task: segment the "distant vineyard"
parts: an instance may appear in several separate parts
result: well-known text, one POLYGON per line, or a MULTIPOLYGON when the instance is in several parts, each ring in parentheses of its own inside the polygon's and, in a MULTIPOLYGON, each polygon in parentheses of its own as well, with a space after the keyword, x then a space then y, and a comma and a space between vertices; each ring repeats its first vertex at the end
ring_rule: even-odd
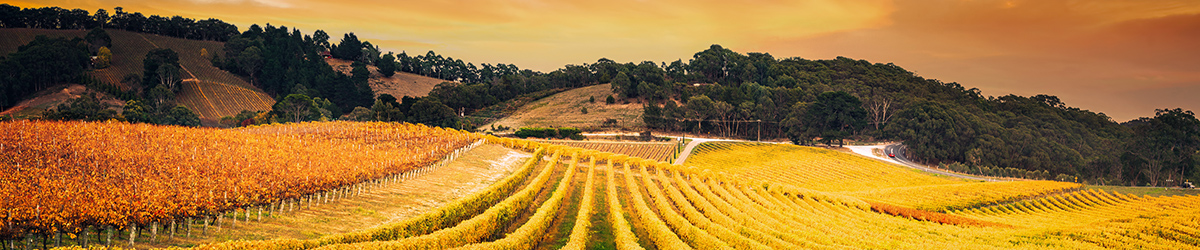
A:
POLYGON ((209 218, 224 212, 252 206, 278 208, 281 203, 307 199, 320 192, 354 190, 356 184, 386 178, 432 164, 453 151, 478 139, 473 134, 409 124, 332 122, 261 126, 230 130, 204 129, 114 122, 94 123, 68 122, 14 121, 0 124, 0 155, 0 240, 19 239, 26 235, 77 234, 88 228, 114 227, 119 229, 153 224, 162 225, 185 218, 209 218))
POLYGON ((1082 191, 954 212, 950 214, 931 212, 863 200, 852 196, 810 190, 783 184, 729 176, 606 152, 513 139, 487 137, 490 142, 536 153, 514 174, 483 191, 464 198, 432 212, 400 222, 355 233, 333 235, 311 240, 238 241, 199 246, 203 249, 521 249, 544 248, 583 249, 600 248, 633 249, 893 249, 949 248, 962 249, 1089 249, 1116 248, 1161 249, 1197 249, 1195 223, 1200 217, 1200 195, 1159 198, 1134 197, 1093 191, 1082 191), (566 197, 581 193, 586 194, 577 207, 564 203, 566 197), (601 227, 614 237, 594 237, 601 227), (558 221, 568 215, 592 217, 558 221), (570 229, 570 234, 556 234, 553 229, 570 229))
POLYGON ((109 34, 112 40, 112 45, 110 49, 113 54, 110 67, 103 69, 98 69, 91 72, 92 76, 108 84, 121 87, 128 90, 131 86, 121 82, 126 75, 133 74, 137 76, 137 80, 140 81, 144 70, 143 61, 147 53, 155 48, 155 46, 142 37, 139 33, 131 32, 120 30, 106 30, 109 34))
POLYGON ((541 141, 547 143, 589 149, 631 156, 640 158, 666 162, 669 162, 678 156, 679 145, 676 143, 657 143, 635 142, 616 142, 594 141, 574 141, 551 140, 547 141, 541 141))
POLYGON ((707 169, 724 173, 743 178, 777 182, 823 191, 837 192, 873 190, 887 188, 961 183, 960 181, 927 175, 916 171, 843 152, 791 145, 774 144, 723 142, 711 142, 698 145, 684 165, 696 169, 707 169))
POLYGON ((204 81, 188 81, 183 82, 183 88, 176 97, 177 103, 188 107, 195 111, 202 118, 217 120, 226 116, 233 116, 244 110, 255 111, 270 110, 275 100, 261 92, 247 89, 242 87, 228 84, 204 81))

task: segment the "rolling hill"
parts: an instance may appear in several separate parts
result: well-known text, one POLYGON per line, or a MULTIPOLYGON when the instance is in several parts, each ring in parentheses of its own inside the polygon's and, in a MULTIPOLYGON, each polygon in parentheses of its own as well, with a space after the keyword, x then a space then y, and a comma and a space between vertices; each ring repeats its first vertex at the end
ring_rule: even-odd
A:
POLYGON ((600 84, 566 91, 532 102, 521 107, 513 114, 491 123, 485 124, 478 129, 485 130, 490 129, 494 126, 503 126, 515 129, 523 127, 573 127, 591 130, 626 128, 636 129, 646 127, 641 119, 642 111, 642 104, 618 102, 614 104, 605 104, 605 98, 613 94, 610 84, 600 84), (605 125, 605 120, 613 119, 617 121, 616 125, 609 127, 605 125), (587 115, 582 112, 582 108, 587 108, 587 115), (590 98, 594 98, 596 102, 590 102, 590 98))
MULTIPOLYGON (((392 77, 385 77, 379 72, 377 67, 369 65, 367 67, 371 73, 369 83, 376 96, 383 94, 389 94, 397 98, 405 96, 416 97, 422 97, 427 95, 436 85, 448 81, 441 79, 435 78, 404 72, 396 72, 392 77)), ((344 74, 350 75, 352 62, 347 60, 329 58, 325 60, 335 70, 344 74)))
MULTIPOLYGON (((107 32, 112 39, 113 45, 111 49, 113 53, 112 64, 109 68, 92 70, 89 75, 107 84, 118 86, 127 90, 133 87, 121 81, 128 75, 137 75, 139 80, 143 70, 142 62, 148 52, 156 48, 169 48, 178 53, 185 80, 182 89, 177 95, 176 102, 193 110, 203 119, 210 123, 223 117, 235 115, 243 110, 269 110, 274 102, 267 94, 251 85, 242 78, 213 66, 209 60, 201 56, 201 49, 206 50, 210 53, 221 53, 224 46, 222 42, 193 40, 110 29, 107 32)), ((55 30, 17 28, 19 29, 0 29, 0 53, 16 52, 17 47, 31 41, 38 35, 45 35, 53 37, 81 37, 86 34, 87 30, 55 30)))

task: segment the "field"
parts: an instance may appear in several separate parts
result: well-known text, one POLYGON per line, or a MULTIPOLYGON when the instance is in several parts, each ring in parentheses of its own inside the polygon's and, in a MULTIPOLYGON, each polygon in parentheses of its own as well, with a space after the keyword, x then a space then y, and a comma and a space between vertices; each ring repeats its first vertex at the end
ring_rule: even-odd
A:
POLYGON ((575 141, 553 140, 539 141, 545 143, 568 146, 626 155, 651 160, 666 162, 671 162, 676 157, 680 146, 676 143, 668 142, 663 143, 655 142, 621 142, 599 141, 575 141))
POLYGON ((274 99, 262 92, 236 85, 207 81, 185 80, 182 85, 183 89, 176 98, 177 103, 193 109, 200 117, 208 119, 218 119, 222 117, 235 115, 244 110, 256 111, 261 110, 270 110, 274 103, 274 99))
POLYGON ((620 127, 634 129, 643 128, 644 124, 640 116, 642 112, 642 104, 638 103, 624 104, 620 102, 613 104, 605 104, 605 98, 612 94, 610 84, 603 84, 568 90, 523 106, 513 114, 497 121, 481 126, 478 130, 487 130, 493 126, 504 126, 516 129, 523 127, 572 127, 584 129, 616 129, 620 127), (609 119, 613 119, 617 121, 616 127, 605 127, 604 122, 609 119), (582 108, 587 108, 588 114, 582 114, 582 108), (595 103, 589 102, 590 98, 595 98, 595 103))
POLYGON ((182 218, 208 218, 234 210, 256 208, 278 209, 284 205, 335 193, 345 194, 369 184, 420 171, 475 140, 473 135, 409 124, 363 123, 309 123, 250 127, 233 130, 219 130, 111 122, 98 123, 16 121, 0 123, 1 146, 0 207, 5 211, 0 239, 30 234, 78 233, 89 228, 114 227, 118 229, 135 228, 140 225, 172 223, 182 218))
MULTIPOLYGON (((410 142, 375 145, 396 139, 395 133, 370 133, 374 127, 437 132, 434 136, 420 136, 436 148, 452 149, 481 137, 491 146, 501 146, 533 155, 491 185, 426 212, 378 226, 314 237, 284 237, 203 244, 198 249, 709 249, 1105 249, 1197 249, 1200 242, 1200 195, 1142 196, 1087 188, 1078 184, 1044 181, 976 182, 926 174, 837 151, 787 145, 755 143, 706 143, 683 165, 671 165, 659 161, 569 146, 396 125, 347 123, 308 123, 301 125, 281 125, 231 130, 200 130, 215 134, 195 141, 211 140, 216 145, 241 141, 255 146, 262 142, 234 134, 287 135, 300 141, 281 141, 290 150, 303 150, 332 142, 345 146, 328 151, 348 152, 351 148, 363 152, 342 157, 371 157, 377 154, 411 155, 393 151, 415 145, 410 142), (444 137, 465 139, 439 140, 444 137)), ((234 159, 256 158, 212 150, 198 150, 173 156, 180 170, 195 166, 188 157, 208 157, 212 154, 235 155, 234 159)), ((35 140, 98 140, 87 132, 46 132, 35 140)), ((59 166, 58 159, 97 159, 51 155, 21 162, 21 171, 37 164, 59 166)), ((137 196, 116 196, 109 199, 123 208, 139 208, 123 201, 142 199, 137 196)), ((18 184, 30 181, 26 172, 4 171, 18 184)), ((371 171, 375 163, 339 167, 345 171, 371 171)), ((218 174, 211 179, 226 184, 245 177, 218 174)), ((76 192, 40 190, 40 196, 55 197, 76 192)), ((175 193, 185 197, 206 196, 203 189, 175 193)), ((49 149, 17 152, 76 152, 84 156, 96 153, 49 149)), ((43 126, 74 127, 91 125, 49 123, 43 126)), ((82 128, 102 135, 116 131, 82 128)), ((243 168, 245 160, 233 160, 234 169, 243 168)), ((140 165, 139 160, 111 165, 140 165)), ((22 142, 35 134, 20 133, 22 142)), ((313 158, 331 157, 314 151, 313 158)), ((144 145, 160 145, 164 141, 149 141, 144 145)), ((134 131, 158 132, 152 127, 134 131)), ((169 141, 183 138, 163 135, 169 141)), ((97 147, 82 142, 77 147, 97 147)), ((34 206, 42 209, 62 206, 34 206)), ((132 125, 99 124, 115 127, 132 125)), ((412 136, 426 133, 400 133, 412 136)))
MULTIPOLYGON (((242 78, 214 67, 208 59, 201 56, 201 48, 215 55, 223 54, 224 44, 220 42, 191 40, 164 36, 109 29, 107 31, 113 42, 111 49, 113 56, 110 68, 92 70, 89 74, 105 83, 128 90, 131 86, 121 81, 128 75, 133 74, 140 80, 144 70, 143 61, 147 53, 156 48, 169 48, 178 53, 185 86, 177 95, 177 103, 186 106, 196 112, 202 119, 217 120, 225 116, 232 116, 244 110, 258 111, 269 110, 274 100, 242 78)), ((37 35, 46 35, 56 37, 81 37, 87 34, 87 30, 4 29, 0 29, 0 34, 5 35, 0 41, 0 52, 6 53, 15 52, 17 46, 27 43, 37 35)))

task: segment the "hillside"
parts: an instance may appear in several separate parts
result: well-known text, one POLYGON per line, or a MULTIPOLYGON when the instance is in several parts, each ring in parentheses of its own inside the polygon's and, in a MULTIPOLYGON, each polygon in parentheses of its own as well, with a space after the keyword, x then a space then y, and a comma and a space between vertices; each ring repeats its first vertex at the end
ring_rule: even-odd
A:
MULTIPOLYGON (((428 95, 431 90, 437 85, 443 82, 448 82, 445 80, 423 76, 405 72, 396 72, 392 77, 384 77, 378 70, 378 68, 372 65, 367 66, 371 73, 369 83, 376 96, 383 94, 389 94, 397 98, 405 96, 416 97, 422 97, 428 95)), ((352 70, 351 66, 352 62, 347 60, 329 58, 325 61, 332 66, 334 70, 349 75, 352 70)))
POLYGON ((503 126, 515 129, 523 127, 573 127, 590 130, 615 129, 619 128, 638 129, 646 127, 640 117, 642 113, 642 104, 618 102, 614 104, 606 104, 604 99, 613 94, 610 84, 602 84, 568 90, 530 103, 521 107, 514 113, 497 121, 482 125, 478 130, 490 130, 493 126, 498 127, 503 126), (610 119, 616 120, 617 124, 606 126, 605 121, 610 119), (587 108, 588 114, 582 114, 582 108, 587 108), (596 102, 589 102, 590 98, 594 98, 596 102))
MULTIPOLYGON (((274 100, 260 90, 252 86, 240 77, 212 66, 211 62, 200 55, 201 48, 212 54, 223 53, 223 42, 191 40, 164 36, 110 29, 106 31, 112 39, 113 45, 111 49, 113 56, 110 68, 92 70, 89 75, 105 83, 129 90, 133 86, 121 81, 128 75, 137 75, 139 80, 143 70, 143 60, 149 51, 156 48, 169 48, 178 53, 180 65, 183 69, 183 88, 177 95, 176 102, 193 110, 204 120, 214 121, 226 116, 232 116, 243 110, 269 110, 274 100)), ((37 35, 45 35, 55 37, 81 37, 86 34, 87 30, 55 30, 17 28, 19 29, 0 29, 0 52, 7 53, 15 51, 16 47, 29 42, 37 35)))

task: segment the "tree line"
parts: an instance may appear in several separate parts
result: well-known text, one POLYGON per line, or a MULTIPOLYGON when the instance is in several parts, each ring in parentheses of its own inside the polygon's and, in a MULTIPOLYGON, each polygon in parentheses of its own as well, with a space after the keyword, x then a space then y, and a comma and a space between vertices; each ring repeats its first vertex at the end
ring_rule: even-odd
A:
POLYGON ((1154 116, 1118 124, 1106 115, 1068 106, 1057 97, 1049 95, 984 97, 977 89, 920 77, 893 64, 881 64, 841 57, 831 60, 810 60, 799 58, 776 59, 765 53, 740 54, 713 44, 709 49, 697 53, 687 62, 627 64, 617 69, 612 81, 615 92, 626 98, 645 100, 644 120, 650 128, 749 139, 786 137, 798 144, 810 144, 816 139, 828 144, 846 139, 903 141, 909 147, 909 157, 930 164, 959 163, 978 169, 1018 169, 1031 172, 1039 171, 1049 176, 1072 176, 1091 183, 1159 186, 1180 184, 1183 180, 1196 179, 1200 174, 1195 168, 1200 157, 1200 124, 1192 112, 1179 109, 1159 109, 1154 116))
POLYGON ((87 29, 100 28, 119 29, 136 32, 148 33, 195 40, 206 40, 223 41, 238 33, 238 29, 235 25, 213 18, 199 20, 178 16, 166 17, 155 15, 146 16, 138 12, 125 12, 122 7, 116 7, 111 15, 106 9, 98 9, 94 14, 78 8, 69 10, 59 7, 23 8, 6 4, 0 4, 0 28, 74 29, 87 29))

